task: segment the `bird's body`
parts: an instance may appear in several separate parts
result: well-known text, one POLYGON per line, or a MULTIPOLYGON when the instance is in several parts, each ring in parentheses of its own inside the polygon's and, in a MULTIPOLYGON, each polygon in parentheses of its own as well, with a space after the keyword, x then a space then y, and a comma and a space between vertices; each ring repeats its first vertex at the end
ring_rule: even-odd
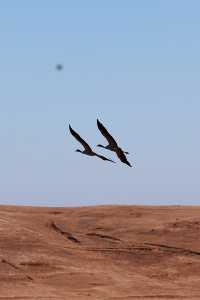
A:
POLYGON ((80 142, 84 148, 84 150, 82 151, 79 149, 76 150, 76 152, 79 152, 86 155, 91 156, 95 156, 103 160, 105 160, 115 163, 115 162, 103 156, 98 154, 92 150, 92 149, 80 136, 77 132, 72 129, 70 125, 69 124, 69 129, 71 134, 76 138, 76 140, 80 142))
POLYGON ((128 161, 125 154, 129 154, 128 152, 124 151, 120 148, 115 140, 103 125, 97 118, 97 126, 100 131, 105 138, 107 139, 108 143, 107 147, 100 144, 96 145, 99 147, 107 149, 116 153, 118 157, 122 162, 126 164, 130 167, 132 167, 132 166, 128 161))
MULTIPOLYGON (((116 152, 118 148, 119 147, 116 147, 112 145, 108 144, 107 146, 104 146, 100 144, 97 145, 97 146, 111 151, 116 152)), ((127 154, 128 156, 129 152, 122 150, 124 154, 127 154)))

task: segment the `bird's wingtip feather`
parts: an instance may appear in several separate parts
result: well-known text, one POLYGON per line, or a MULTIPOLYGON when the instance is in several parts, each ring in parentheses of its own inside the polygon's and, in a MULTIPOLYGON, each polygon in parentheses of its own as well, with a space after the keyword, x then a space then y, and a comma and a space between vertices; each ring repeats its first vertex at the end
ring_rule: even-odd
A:
POLYGON ((69 125, 69 129, 71 133, 73 129, 72 128, 70 124, 69 125))

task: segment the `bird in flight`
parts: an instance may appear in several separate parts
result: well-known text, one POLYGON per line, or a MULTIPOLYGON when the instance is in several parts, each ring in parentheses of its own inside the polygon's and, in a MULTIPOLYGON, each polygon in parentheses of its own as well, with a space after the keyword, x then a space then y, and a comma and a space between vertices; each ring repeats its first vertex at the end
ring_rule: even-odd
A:
POLYGON ((120 160, 122 162, 126 164, 130 167, 132 167, 132 166, 128 161, 125 154, 129 154, 128 152, 124 151, 120 148, 115 140, 107 130, 101 122, 97 119, 97 126, 100 131, 105 138, 107 139, 108 143, 107 147, 100 144, 96 145, 99 147, 101 147, 115 152, 120 160))
POLYGON ((72 129, 70 125, 69 124, 69 128, 70 132, 77 141, 81 143, 84 148, 84 150, 82 151, 78 149, 77 148, 76 152, 79 152, 83 154, 91 156, 95 156, 103 160, 113 162, 111 163, 115 163, 114 161, 105 157, 94 152, 90 146, 83 140, 77 132, 72 129))
POLYGON ((63 68, 64 68, 62 64, 57 64, 56 66, 56 70, 59 71, 63 70, 63 68))

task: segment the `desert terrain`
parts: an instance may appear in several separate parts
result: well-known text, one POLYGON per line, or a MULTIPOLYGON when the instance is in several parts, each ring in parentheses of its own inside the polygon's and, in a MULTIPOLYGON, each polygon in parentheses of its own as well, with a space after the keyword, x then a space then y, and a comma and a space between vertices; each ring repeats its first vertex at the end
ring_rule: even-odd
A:
POLYGON ((74 208, 52 208, 9 206, 0 206, 0 300, 59 299, 79 300, 88 299, 100 300, 157 299, 200 299, 200 207, 190 206, 101 206, 74 208))

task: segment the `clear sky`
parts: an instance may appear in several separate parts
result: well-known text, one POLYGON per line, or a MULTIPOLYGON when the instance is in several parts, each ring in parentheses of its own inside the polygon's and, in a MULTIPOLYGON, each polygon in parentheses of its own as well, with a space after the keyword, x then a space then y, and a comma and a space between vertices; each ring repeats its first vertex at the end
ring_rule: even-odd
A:
MULTIPOLYGON (((9 0, 0 2, 0 35, 1 39, 0 74, 0 204, 11 204, 67 206, 105 204, 200 204, 200 66, 200 2, 196 0, 167 0, 125 0, 104 0, 98 1, 88 0, 28 1, 22 0, 14 1, 9 0), (107 143, 96 127, 96 117, 102 121, 121 145, 131 153, 129 159, 135 167, 130 168, 120 162, 116 165, 83 155, 74 151, 80 146, 68 132, 68 123, 92 145, 107 143), (57 72, 54 67, 58 63, 64 63, 63 72, 57 72)), ((116 159, 113 153, 96 148, 99 152, 111 158, 116 159)))

